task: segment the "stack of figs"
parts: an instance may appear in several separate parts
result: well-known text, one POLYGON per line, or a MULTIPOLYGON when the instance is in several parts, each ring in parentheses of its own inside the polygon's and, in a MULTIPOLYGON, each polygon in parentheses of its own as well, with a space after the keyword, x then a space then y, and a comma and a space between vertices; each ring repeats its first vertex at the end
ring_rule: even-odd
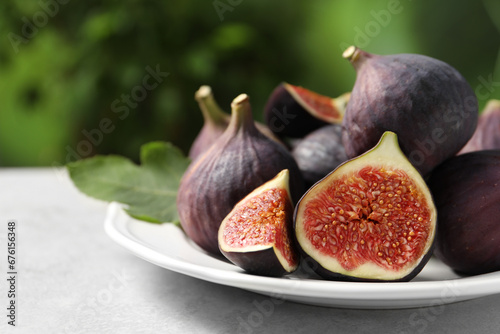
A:
POLYGON ((203 86, 194 94, 204 117, 204 124, 189 153, 192 162, 181 181, 177 203, 182 228, 190 239, 208 254, 231 262, 250 274, 282 277, 304 266, 318 277, 337 280, 372 281, 409 281, 417 275, 433 255, 461 275, 474 275, 500 270, 500 113, 500 101, 490 101, 480 115, 475 93, 461 74, 446 62, 416 54, 374 55, 353 46, 346 49, 342 56, 351 63, 357 75, 351 91, 331 97, 288 83, 281 83, 273 91, 263 109, 264 124, 254 121, 250 98, 247 94, 238 95, 231 103, 230 113, 225 112, 217 103, 209 86, 203 86))

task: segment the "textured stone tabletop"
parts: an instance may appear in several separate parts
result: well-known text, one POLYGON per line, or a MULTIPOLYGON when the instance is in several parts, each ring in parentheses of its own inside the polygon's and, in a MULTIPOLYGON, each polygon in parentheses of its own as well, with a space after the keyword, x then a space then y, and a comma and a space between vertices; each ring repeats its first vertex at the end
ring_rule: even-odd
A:
POLYGON ((500 326, 500 294, 458 303, 403 310, 353 310, 311 306, 284 301, 269 303, 270 298, 247 291, 202 281, 155 266, 133 255, 112 241, 102 229, 108 204, 87 197, 76 190, 63 170, 47 168, 41 169, 0 169, 0 270, 3 276, 0 291, 1 318, 0 333, 351 333, 498 333, 500 326), (16 222, 17 271, 15 328, 9 325, 8 309, 7 223, 12 220, 16 222))

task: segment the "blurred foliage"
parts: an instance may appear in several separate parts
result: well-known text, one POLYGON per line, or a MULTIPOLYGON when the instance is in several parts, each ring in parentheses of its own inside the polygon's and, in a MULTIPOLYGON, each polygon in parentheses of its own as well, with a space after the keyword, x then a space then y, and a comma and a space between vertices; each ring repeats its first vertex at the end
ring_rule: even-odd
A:
POLYGON ((96 0, 80 1, 58 0, 28 0, 0 2, 0 151, 0 166, 40 166, 59 165, 96 154, 119 154, 137 160, 140 145, 153 140, 171 141, 186 152, 202 124, 202 117, 192 95, 201 84, 209 84, 221 105, 227 110, 233 97, 244 92, 250 95, 256 119, 262 119, 262 108, 272 89, 282 81, 300 85, 330 96, 336 96, 351 89, 355 79, 354 69, 340 56, 346 45, 357 44, 370 52, 384 54, 409 52, 425 54, 448 62, 462 73, 477 92, 481 108, 489 98, 500 98, 500 62, 499 58, 500 6, 496 0, 472 1, 462 0, 433 2, 429 0, 339 1, 314 0, 309 2, 221 0, 211 1, 96 0), (154 89, 146 89, 145 82, 153 87, 155 71, 163 73, 154 89))

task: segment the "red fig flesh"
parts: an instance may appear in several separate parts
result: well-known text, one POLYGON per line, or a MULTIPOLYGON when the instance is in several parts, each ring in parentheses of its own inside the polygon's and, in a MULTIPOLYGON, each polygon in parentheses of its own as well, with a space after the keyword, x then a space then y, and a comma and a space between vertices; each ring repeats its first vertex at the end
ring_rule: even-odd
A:
POLYGON ((294 271, 298 265, 298 257, 292 241, 293 207, 289 192, 289 170, 283 170, 273 179, 267 182, 253 191, 238 203, 223 221, 219 229, 218 240, 221 253, 232 262, 250 273, 268 276, 279 276, 294 271))
POLYGON ((294 220, 296 237, 300 246, 308 260, 313 261, 316 272, 325 278, 336 279, 386 281, 407 281, 416 276, 431 256, 436 226, 436 211, 430 192, 421 176, 400 150, 394 133, 386 131, 376 147, 362 155, 343 164, 316 184, 305 194, 297 205, 294 220))
POLYGON ((296 137, 301 137, 320 127, 329 124, 341 123, 350 94, 346 93, 336 98, 325 96, 302 87, 293 85, 287 83, 283 83, 275 88, 268 100, 264 109, 264 115, 266 123, 271 130, 279 136, 296 137))

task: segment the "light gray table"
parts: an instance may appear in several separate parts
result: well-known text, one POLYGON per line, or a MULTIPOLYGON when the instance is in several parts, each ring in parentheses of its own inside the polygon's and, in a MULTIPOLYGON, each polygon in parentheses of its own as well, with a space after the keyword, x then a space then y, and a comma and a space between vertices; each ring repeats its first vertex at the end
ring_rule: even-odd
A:
POLYGON ((104 233, 103 226, 107 204, 87 197, 75 189, 64 170, 47 168, 0 169, 0 270, 2 274, 0 289, 0 333, 350 333, 500 333, 500 294, 469 301, 444 305, 440 307, 397 310, 354 310, 319 307, 287 302, 276 304, 273 310, 264 311, 257 307, 270 298, 239 289, 218 285, 186 276, 158 267, 136 257, 115 243, 104 233), (16 328, 7 325, 8 303, 6 227, 8 221, 13 219, 17 222, 17 288, 16 328))

